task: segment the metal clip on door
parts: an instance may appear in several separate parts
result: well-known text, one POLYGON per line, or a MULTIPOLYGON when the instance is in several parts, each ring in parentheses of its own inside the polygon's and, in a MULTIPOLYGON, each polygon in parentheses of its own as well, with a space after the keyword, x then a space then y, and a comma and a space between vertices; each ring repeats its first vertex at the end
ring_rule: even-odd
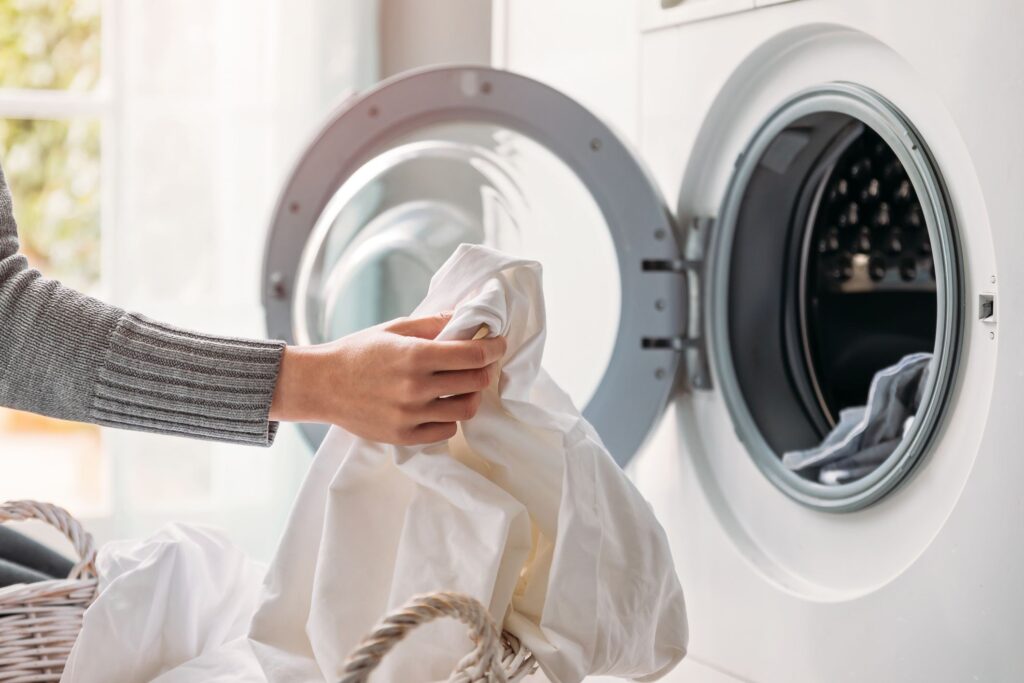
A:
POLYGON ((641 268, 646 272, 668 272, 677 273, 687 278, 687 291, 689 295, 689 314, 685 329, 679 335, 672 337, 644 337, 642 343, 644 348, 653 349, 671 348, 683 354, 682 360, 686 370, 688 386, 693 389, 709 390, 711 383, 703 311, 703 287, 707 248, 714 221, 707 217, 698 217, 693 220, 683 236, 683 258, 669 259, 644 259, 641 268))

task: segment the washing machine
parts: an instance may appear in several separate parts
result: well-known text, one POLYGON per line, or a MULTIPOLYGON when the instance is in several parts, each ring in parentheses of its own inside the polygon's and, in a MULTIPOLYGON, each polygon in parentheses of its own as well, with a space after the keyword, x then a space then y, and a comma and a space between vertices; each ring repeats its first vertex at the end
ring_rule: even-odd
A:
MULTIPOLYGON (((347 102, 332 116, 295 166, 280 196, 268 240, 262 291, 270 336, 314 344, 409 312, 425 293, 431 275, 460 242, 484 243, 543 262, 549 326, 544 365, 571 395, 655 508, 670 538, 687 599, 691 628, 689 657, 669 681, 1006 681, 1024 676, 1016 635, 1024 631, 1022 514, 1024 465, 1016 455, 1024 430, 1019 411, 1024 333, 1015 319, 1024 280, 1013 260, 1024 255, 1024 240, 1013 219, 1024 209, 1018 112, 1024 108, 1015 73, 1024 51, 1016 34, 1024 12, 1012 3, 803 0, 762 8, 760 0, 671 0, 642 5, 640 149, 632 150, 592 112, 550 86, 514 73, 476 66, 437 68, 399 76, 347 102), (783 454, 819 444, 846 409, 865 403, 873 374, 915 351, 932 354, 919 408, 895 448, 881 463, 840 480, 784 466, 783 454)), ((324 436, 317 426, 303 427, 312 444, 324 436)))
POLYGON ((1024 106, 1024 91, 1008 85, 1020 76, 1024 7, 1012 2, 798 0, 784 3, 685 0, 641 3, 641 153, 665 195, 672 197, 680 234, 711 233, 700 260, 700 316, 710 369, 710 391, 681 372, 681 384, 664 420, 632 463, 633 474, 669 532, 691 619, 690 667, 678 670, 677 680, 829 681, 1004 681, 1024 679, 1024 655, 1013 641, 1022 628, 1024 554, 1018 541, 1020 409, 1024 364, 1019 357, 1022 235, 1015 225, 1024 208, 1020 187, 1024 172, 1014 161, 1024 149, 1015 114, 1024 106), (816 442, 846 406, 861 404, 871 373, 905 353, 928 350, 934 355, 927 395, 898 448, 881 464, 852 481, 822 485, 822 473, 790 471, 780 455, 816 442))

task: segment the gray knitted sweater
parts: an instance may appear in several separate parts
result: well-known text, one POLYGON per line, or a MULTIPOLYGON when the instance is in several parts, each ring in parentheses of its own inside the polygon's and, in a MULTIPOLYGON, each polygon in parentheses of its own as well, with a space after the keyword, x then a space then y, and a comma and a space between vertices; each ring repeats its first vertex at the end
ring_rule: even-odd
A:
POLYGON ((0 168, 0 405, 65 419, 168 434, 269 446, 278 426, 267 420, 284 344, 280 342, 224 338, 177 329, 103 303, 43 277, 20 255, 12 198, 0 168))

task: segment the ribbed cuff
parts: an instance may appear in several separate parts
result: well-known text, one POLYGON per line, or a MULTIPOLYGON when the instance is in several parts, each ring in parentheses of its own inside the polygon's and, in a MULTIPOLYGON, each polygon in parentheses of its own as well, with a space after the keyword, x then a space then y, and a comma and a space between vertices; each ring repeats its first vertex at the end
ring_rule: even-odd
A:
POLYGON ((91 416, 97 423, 114 427, 256 445, 272 445, 278 425, 268 419, 284 346, 283 342, 236 339, 198 334, 158 323, 135 314, 125 314, 114 329, 104 366, 100 371, 93 399, 91 416))

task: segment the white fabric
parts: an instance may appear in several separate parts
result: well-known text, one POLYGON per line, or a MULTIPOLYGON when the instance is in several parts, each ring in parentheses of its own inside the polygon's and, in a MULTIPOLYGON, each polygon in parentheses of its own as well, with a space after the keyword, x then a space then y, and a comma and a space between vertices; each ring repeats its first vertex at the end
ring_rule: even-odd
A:
POLYGON ((241 671, 260 674, 253 655, 231 658, 232 649, 221 647, 227 642, 244 636, 258 601, 265 567, 252 561, 219 532, 201 527, 171 524, 146 539, 107 543, 101 550, 96 563, 101 579, 101 592, 94 604, 86 611, 82 627, 61 680, 65 683, 137 683, 154 680, 160 673, 197 658, 214 658, 227 675, 217 680, 206 667, 193 678, 175 679, 183 681, 242 681, 241 671))
MULTIPOLYGON (((494 617, 532 649, 552 682, 578 681, 591 672, 654 681, 684 656, 687 636, 685 608, 664 533, 645 502, 604 450, 595 432, 540 367, 545 328, 540 266, 479 247, 461 247, 436 276, 418 314, 455 309, 442 339, 471 338, 482 323, 508 338, 509 348, 499 382, 487 391, 480 411, 452 441, 414 448, 398 448, 362 441, 341 430, 332 430, 311 467, 258 604, 263 570, 216 531, 173 524, 148 539, 107 544, 98 556, 102 593, 89 610, 62 680, 66 683, 321 683, 338 679, 344 656, 383 614, 415 594, 447 589, 471 594, 489 606, 494 617)), ((421 629, 390 655, 374 681, 442 681, 470 646, 461 625, 443 621, 421 629)))
MULTIPOLYGON (((337 681, 344 657, 381 616, 414 595, 443 589, 468 593, 489 606, 494 617, 525 642, 553 682, 570 683, 594 672, 651 681, 670 670, 684 656, 687 638, 685 606, 665 535, 648 505, 608 455, 594 430, 540 366, 546 330, 539 265, 481 247, 462 245, 434 277, 428 295, 413 315, 456 311, 439 339, 470 339, 482 324, 507 337, 509 346, 499 381, 486 392, 481 409, 453 440, 420 447, 393 447, 364 441, 338 428, 333 429, 320 449, 297 502, 267 580, 265 599, 254 619, 249 638, 271 683, 337 681)), ((461 625, 443 621, 420 630, 387 657, 377 681, 443 681, 470 646, 461 625)))

